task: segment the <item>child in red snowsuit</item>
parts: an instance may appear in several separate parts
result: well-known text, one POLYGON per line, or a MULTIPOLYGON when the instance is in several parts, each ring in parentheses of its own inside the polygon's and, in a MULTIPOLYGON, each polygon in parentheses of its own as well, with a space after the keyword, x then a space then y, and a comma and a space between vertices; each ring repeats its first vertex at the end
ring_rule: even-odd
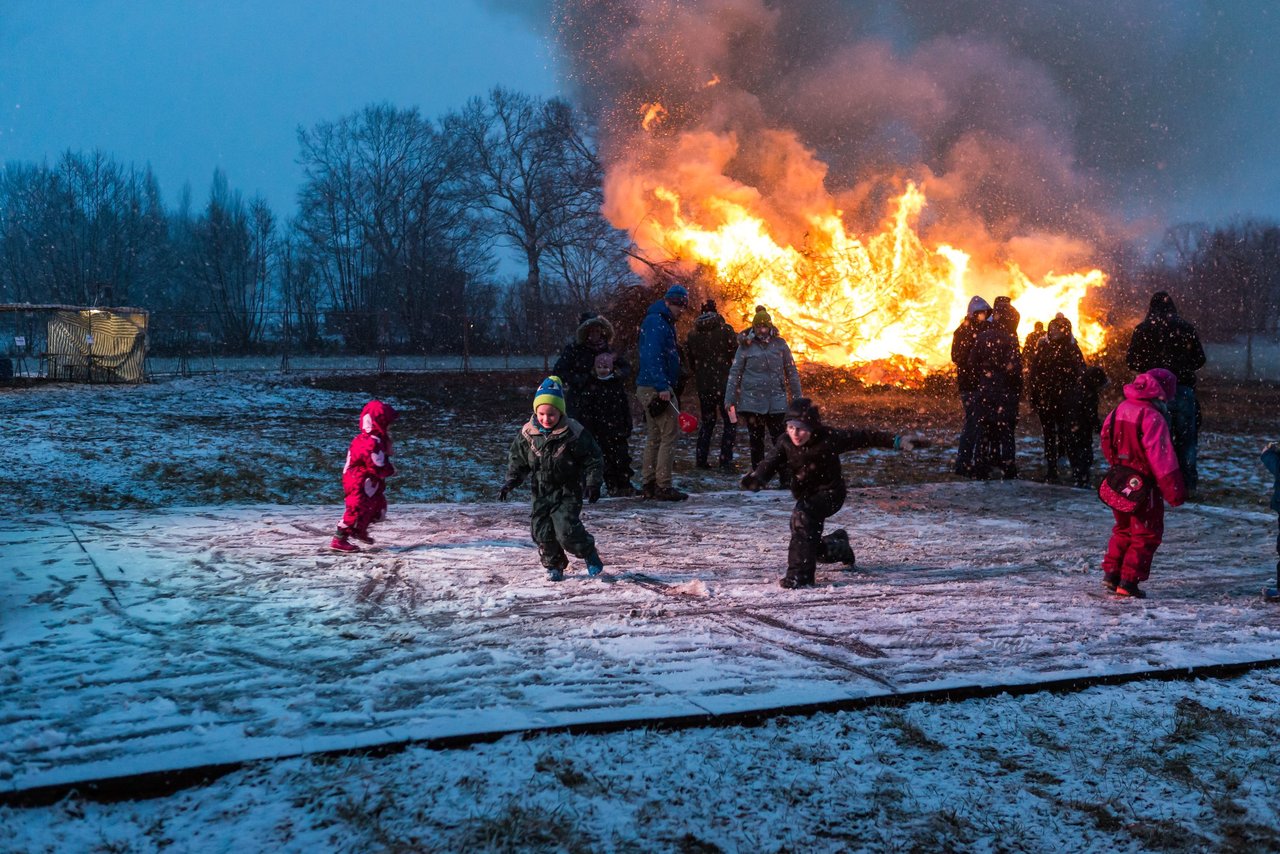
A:
POLYGON ((1162 542, 1165 501, 1176 507, 1186 500, 1185 483, 1172 442, 1165 404, 1175 398, 1177 385, 1175 375, 1158 367, 1138 376, 1123 389, 1125 398, 1105 420, 1101 433, 1101 449, 1108 463, 1128 465, 1155 482, 1147 506, 1132 513, 1113 510, 1115 522, 1103 561, 1104 585, 1118 595, 1140 598, 1146 595, 1137 585, 1147 580, 1155 551, 1162 542))
POLYGON ((365 543, 374 542, 368 533, 368 526, 385 519, 387 504, 385 493, 385 480, 396 472, 391 460, 392 445, 388 430, 399 415, 393 407, 378 400, 372 400, 363 407, 360 420, 360 431, 351 443, 343 471, 343 485, 345 496, 345 512, 330 544, 331 549, 344 552, 357 552, 360 548, 348 541, 353 538, 365 543))

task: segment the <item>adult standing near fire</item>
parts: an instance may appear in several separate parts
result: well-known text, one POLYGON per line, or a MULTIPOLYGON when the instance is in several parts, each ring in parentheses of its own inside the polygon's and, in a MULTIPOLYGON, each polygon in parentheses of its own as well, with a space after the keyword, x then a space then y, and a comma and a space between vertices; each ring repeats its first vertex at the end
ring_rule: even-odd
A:
MULTIPOLYGON (((790 402, 802 397, 801 383, 790 348, 780 336, 764 306, 757 305, 751 327, 739 334, 737 347, 726 386, 725 400, 731 420, 741 419, 747 426, 752 469, 758 467, 765 454, 764 438, 767 432, 771 448, 785 430, 785 415, 790 402)), ((791 472, 784 466, 778 473, 781 488, 789 488, 791 472)))
POLYGON ((1163 368, 1172 372, 1177 380, 1176 396, 1168 403, 1172 432, 1172 442, 1188 493, 1194 493, 1198 482, 1197 462, 1200 408, 1195 391, 1196 371, 1205 365, 1206 359, 1202 345, 1194 326, 1179 315, 1170 294, 1159 290, 1151 298, 1147 315, 1134 330, 1126 358, 1127 366, 1136 373, 1144 373, 1154 368, 1163 368))
POLYGON ((980 296, 973 296, 968 304, 966 316, 954 331, 951 352, 951 357, 957 371, 957 383, 964 415, 964 420, 960 436, 955 473, 965 477, 977 476, 977 445, 979 430, 974 402, 978 384, 978 370, 970 364, 970 355, 979 334, 985 326, 991 314, 991 306, 980 296))
POLYGON ((696 465, 700 468, 711 468, 709 458, 712 439, 717 422, 721 422, 722 430, 718 461, 723 469, 732 465, 736 425, 730 421, 725 404, 726 387, 730 370, 737 350, 737 334, 719 313, 714 300, 707 300, 686 339, 685 352, 693 372, 699 398, 701 419, 696 448, 696 465))
POLYGON ((1023 380, 1023 367, 1017 334, 1018 315, 1008 298, 997 298, 990 320, 979 333, 969 353, 969 364, 976 372, 976 387, 974 399, 978 429, 975 477, 988 477, 992 466, 999 466, 1005 479, 1017 478, 1014 440, 1023 380))
POLYGON ((680 285, 671 285, 662 298, 652 304, 641 324, 638 343, 639 365, 637 376, 637 397, 645 414, 646 440, 642 463, 643 495, 647 498, 672 501, 687 500, 688 494, 675 488, 673 483, 674 445, 678 435, 679 403, 676 390, 681 376, 681 361, 675 328, 676 317, 688 306, 688 290, 680 285))

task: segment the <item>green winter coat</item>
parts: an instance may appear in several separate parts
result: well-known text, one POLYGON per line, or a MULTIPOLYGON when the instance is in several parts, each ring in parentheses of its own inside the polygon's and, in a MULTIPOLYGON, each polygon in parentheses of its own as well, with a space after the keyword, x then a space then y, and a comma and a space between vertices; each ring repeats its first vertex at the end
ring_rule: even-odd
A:
POLYGON ((601 485, 602 481, 601 451, 594 437, 576 420, 566 417, 549 433, 542 433, 531 418, 522 428, 510 446, 508 458, 508 480, 518 484, 529 476, 535 498, 569 488, 581 497, 581 486, 601 485))
POLYGON ((510 446, 508 458, 508 481, 515 485, 530 475, 533 494, 531 513, 531 534, 538 547, 543 565, 549 569, 561 569, 567 565, 566 552, 589 561, 599 561, 593 538, 580 521, 583 486, 598 488, 602 482, 602 453, 594 437, 576 420, 564 417, 554 430, 544 434, 532 419, 524 425, 510 446))

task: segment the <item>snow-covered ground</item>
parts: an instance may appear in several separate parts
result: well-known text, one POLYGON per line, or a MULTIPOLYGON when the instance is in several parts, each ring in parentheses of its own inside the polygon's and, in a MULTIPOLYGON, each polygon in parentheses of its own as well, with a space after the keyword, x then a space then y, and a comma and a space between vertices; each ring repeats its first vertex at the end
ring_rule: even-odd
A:
MULTIPOLYGON (((609 568, 603 581, 583 578, 579 564, 561 586, 544 581, 527 535, 527 505, 465 494, 466 502, 425 504, 417 481, 400 484, 376 549, 346 557, 322 549, 339 505, 242 504, 184 507, 206 485, 163 474, 119 487, 146 509, 81 512, 65 503, 0 519, 0 790, 223 762, 255 761, 211 784, 146 801, 99 805, 74 796, 50 807, 0 808, 0 850, 735 850, 985 850, 1266 849, 1278 847, 1280 675, 1268 669, 1230 680, 1139 682, 1078 692, 903 705, 772 719, 762 725, 568 735, 560 731, 441 751, 414 745, 392 755, 297 756, 311 751, 608 721, 707 720, 745 710, 911 696, 913 692, 1280 657, 1280 611, 1256 595, 1273 573, 1275 515, 1200 505, 1172 511, 1146 602, 1120 602, 1102 594, 1096 569, 1110 517, 1088 492, 1028 483, 925 483, 855 489, 833 525, 849 529, 860 559, 856 573, 823 567, 816 590, 783 592, 774 583, 784 564, 789 503, 783 493, 704 490, 679 506, 607 499, 586 512, 609 568)), ((160 446, 200 466, 203 454, 252 455, 281 443, 344 441, 358 396, 256 380, 228 385, 199 379, 126 390, 50 389, 0 397, 11 437, 43 436, 26 458, 15 440, 0 445, 3 466, 22 465, 57 484, 130 482, 160 446), (209 430, 165 422, 165 411, 199 405, 209 430), (239 445, 219 445, 226 420, 242 419, 239 445), (282 407, 303 410, 287 424, 273 420, 282 407)), ((905 459, 946 466, 944 448, 911 458, 881 450, 847 455, 855 480, 888 483, 905 459)), ((407 441, 423 458, 450 445, 448 431, 407 441)), ((498 466, 469 450, 477 482, 498 466)), ((464 413, 438 412, 435 421, 465 423, 464 413)))

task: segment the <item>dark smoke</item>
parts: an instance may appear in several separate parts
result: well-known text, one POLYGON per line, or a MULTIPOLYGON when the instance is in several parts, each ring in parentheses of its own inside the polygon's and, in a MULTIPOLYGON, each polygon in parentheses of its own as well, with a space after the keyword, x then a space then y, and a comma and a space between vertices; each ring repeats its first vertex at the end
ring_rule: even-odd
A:
POLYGON ((1271 211, 1280 192, 1273 146, 1280 124, 1276 86, 1280 8, 1260 2, 1150 0, 1034 2, 1026 0, 629 0, 490 0, 490 5, 525 15, 558 42, 575 99, 601 119, 605 159, 615 161, 642 153, 659 169, 678 131, 737 132, 744 146, 725 171, 769 200, 786 164, 753 158, 762 133, 791 132, 829 168, 825 184, 854 224, 865 225, 883 214, 883 199, 906 179, 923 180, 930 200, 928 217, 935 236, 976 224, 995 241, 1008 243, 1028 234, 1069 235, 1101 245, 1124 221, 1146 231, 1182 218, 1271 211), (636 108, 655 99, 669 109, 666 135, 656 140, 639 132, 636 108))

